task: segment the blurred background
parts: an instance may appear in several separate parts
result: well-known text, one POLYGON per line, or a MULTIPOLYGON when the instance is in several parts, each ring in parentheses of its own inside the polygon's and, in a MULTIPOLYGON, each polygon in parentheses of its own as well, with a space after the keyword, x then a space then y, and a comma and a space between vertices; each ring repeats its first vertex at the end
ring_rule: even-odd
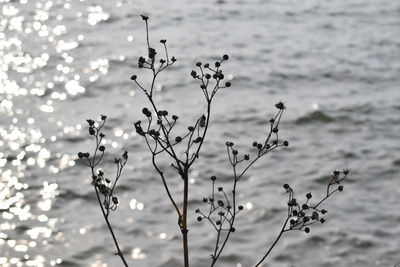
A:
MULTIPOLYGON (((143 70, 137 69, 137 58, 146 54, 144 24, 139 15, 150 15, 150 39, 156 49, 161 49, 159 39, 168 39, 169 53, 178 59, 177 63, 161 75, 156 85, 156 99, 160 107, 180 116, 184 128, 204 113, 204 100, 198 84, 189 75, 196 61, 213 62, 225 53, 231 56, 223 69, 233 86, 220 91, 214 104, 208 141, 190 176, 190 240, 192 267, 205 267, 214 246, 215 234, 207 223, 197 223, 194 209, 202 207, 201 198, 210 194, 210 175, 217 175, 218 184, 229 188, 232 182, 232 173, 225 151, 225 140, 235 141, 241 153, 254 153, 250 143, 261 140, 266 132, 269 118, 275 114, 275 103, 283 100, 287 106, 279 135, 290 142, 289 148, 278 150, 259 161, 239 184, 238 197, 245 210, 238 216, 235 233, 218 266, 252 266, 275 238, 285 218, 287 197, 281 185, 289 182, 300 200, 311 190, 315 198, 322 197, 331 171, 348 167, 353 170, 343 192, 334 196, 324 207, 328 210, 325 224, 311 227, 311 233, 291 232, 284 236, 270 256, 268 266, 281 267, 328 267, 369 266, 392 267, 400 261, 400 214, 398 206, 400 193, 400 2, 396 0, 338 0, 328 1, 306 0, 205 0, 201 1, 125 0, 118 1, 0 0, 0 266, 121 266, 94 195, 89 170, 80 164, 76 155, 78 151, 91 151, 94 142, 89 137, 85 120, 105 113, 109 118, 105 132, 107 136, 107 154, 103 168, 110 177, 114 171, 113 158, 128 150, 130 157, 117 191, 121 203, 111 219, 131 266, 181 266, 181 243, 175 215, 161 184, 149 161, 150 155, 141 139, 134 131, 133 122, 142 118, 141 109, 149 104, 129 78, 134 73, 145 83, 143 70)), ((175 194, 181 191, 179 177, 169 177, 175 194)))

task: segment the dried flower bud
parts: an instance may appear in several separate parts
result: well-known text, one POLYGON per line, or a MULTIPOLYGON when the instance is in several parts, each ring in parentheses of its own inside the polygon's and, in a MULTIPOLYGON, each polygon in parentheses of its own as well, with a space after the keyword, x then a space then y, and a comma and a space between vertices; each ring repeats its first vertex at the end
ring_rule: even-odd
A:
POLYGON ((196 65, 198 67, 199 67, 203 64, 201 62, 197 62, 196 65))
POLYGON ((126 151, 124 151, 123 155, 122 153, 122 158, 125 160, 129 159, 128 158, 128 152, 126 151))
POLYGON ((116 206, 119 202, 117 197, 114 196, 112 197, 112 201, 116 206))
POLYGON ((218 191, 221 191, 219 192, 223 191, 223 187, 218 187, 218 191))
POLYGON ((283 145, 287 147, 288 145, 289 147, 289 142, 288 141, 284 141, 283 144, 283 145))
POLYGON ((105 194, 109 191, 106 189, 108 189, 106 185, 102 184, 101 183, 98 187, 100 192, 103 194, 105 194))
POLYGON ((153 48, 149 47, 148 50, 148 54, 149 58, 154 59, 156 54, 157 54, 156 50, 153 48))
POLYGON ((344 188, 343 187, 342 185, 338 187, 338 191, 342 192, 344 188))
POLYGON ((220 67, 220 62, 216 61, 218 62, 215 62, 215 67, 218 67, 216 68, 220 67))
POLYGON ((310 228, 309 227, 305 227, 304 229, 305 233, 309 233, 310 232, 310 228))
POLYGON ((93 127, 90 127, 89 130, 89 134, 91 135, 95 135, 95 131, 93 127))
POLYGON ((78 156, 81 160, 83 157, 83 153, 81 152, 80 153, 79 151, 78 156))
POLYGON ((149 17, 145 15, 141 15, 141 18, 145 21, 146 21, 150 18, 149 17))
POLYGON ((198 137, 192 142, 195 143, 199 143, 203 140, 202 137, 198 137))
POLYGON ((176 119, 177 121, 179 117, 176 115, 172 115, 172 119, 176 121, 176 119))
POLYGON ((286 189, 289 189, 290 188, 289 184, 285 184, 282 186, 286 189))
POLYGON ((243 210, 244 208, 244 206, 243 205, 239 205, 238 208, 239 210, 243 210))
POLYGON ((279 102, 276 104, 275 105, 276 108, 281 110, 285 109, 285 106, 283 102, 279 102))
POLYGON ((160 43, 161 43, 165 44, 167 41, 168 40, 162 39, 161 38, 160 43))
POLYGON ((132 75, 131 78, 131 80, 135 81, 137 79, 137 75, 132 75))
POLYGON ((236 228, 235 230, 235 227, 231 227, 230 230, 230 232, 235 232, 236 228))
POLYGON ((244 155, 244 160, 249 160, 250 158, 248 154, 244 155))
POLYGON ((201 222, 202 221, 202 217, 200 216, 198 216, 197 219, 198 222, 201 222))
POLYGON ((226 82, 225 85, 226 87, 230 87, 231 86, 231 82, 226 82))
POLYGON ((318 212, 314 211, 313 210, 311 217, 312 220, 318 220, 319 218, 319 216, 318 212))
POLYGON ((199 126, 201 127, 205 127, 206 123, 206 116, 204 115, 203 114, 199 122, 199 126))
POLYGON ((107 117, 106 115, 101 115, 100 119, 101 117, 101 120, 105 121, 107 117))
POLYGON ((306 196, 307 199, 311 199, 312 197, 311 191, 310 193, 307 193, 306 196))
POLYGON ((216 176, 211 176, 210 180, 211 179, 213 181, 217 180, 216 179, 216 176))
POLYGON ((102 152, 105 151, 105 146, 101 145, 101 147, 100 145, 98 149, 100 149, 98 150, 102 152))
POLYGON ((223 58, 224 60, 228 60, 229 58, 230 57, 226 54, 222 56, 224 57, 223 58))
POLYGON ((182 141, 182 137, 178 136, 175 138, 176 143, 177 142, 178 143, 182 141))
POLYGON ((207 75, 206 73, 204 77, 207 79, 210 79, 211 77, 211 75, 207 73, 207 75))

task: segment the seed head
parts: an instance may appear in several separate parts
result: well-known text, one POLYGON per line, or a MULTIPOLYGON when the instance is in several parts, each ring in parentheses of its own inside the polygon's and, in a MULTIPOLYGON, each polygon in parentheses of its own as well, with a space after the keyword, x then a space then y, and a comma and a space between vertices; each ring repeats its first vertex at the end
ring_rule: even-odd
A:
POLYGON ((283 145, 287 147, 288 145, 289 147, 289 142, 288 141, 284 141, 283 144, 283 145))
POLYGON ((281 110, 285 109, 285 106, 283 102, 279 102, 276 104, 275 105, 276 108, 281 110))

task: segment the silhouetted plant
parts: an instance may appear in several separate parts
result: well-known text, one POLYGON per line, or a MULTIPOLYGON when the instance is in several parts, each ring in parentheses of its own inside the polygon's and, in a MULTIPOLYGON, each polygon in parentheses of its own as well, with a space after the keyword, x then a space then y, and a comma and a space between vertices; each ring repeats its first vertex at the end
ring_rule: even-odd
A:
POLYGON ((128 266, 120 248, 110 222, 109 218, 111 211, 115 211, 118 207, 119 201, 115 194, 115 188, 120 177, 123 169, 126 164, 128 157, 128 152, 126 151, 122 154, 121 158, 115 158, 114 162, 117 168, 115 177, 113 181, 106 177, 102 169, 97 169, 103 158, 105 151, 105 146, 101 144, 105 134, 101 131, 106 121, 106 116, 102 114, 100 123, 96 123, 94 120, 89 119, 87 120, 89 127, 89 134, 95 138, 95 148, 92 156, 87 152, 79 152, 78 156, 83 164, 89 167, 91 171, 92 182, 102 213, 112 237, 117 250, 116 256, 119 255, 125 266, 128 266))
MULTIPOLYGON (((183 257, 184 266, 189 267, 188 222, 189 172, 198 158, 208 130, 213 100, 219 90, 231 86, 231 82, 225 80, 224 74, 221 68, 223 63, 229 59, 229 55, 224 55, 213 64, 200 62, 196 63, 197 70, 192 70, 190 74, 199 83, 207 105, 206 110, 186 131, 180 134, 174 134, 175 127, 179 120, 178 116, 160 108, 153 97, 156 79, 160 73, 173 65, 176 61, 175 57, 169 57, 165 38, 159 41, 163 47, 164 57, 159 57, 156 49, 150 45, 149 37, 148 16, 142 15, 146 28, 147 57, 140 57, 138 61, 138 67, 142 69, 148 69, 153 76, 148 87, 139 82, 137 75, 132 75, 131 80, 138 86, 148 99, 150 106, 142 109, 144 120, 135 122, 134 126, 137 133, 144 138, 146 144, 151 154, 152 165, 160 177, 168 198, 172 205, 178 218, 178 226, 182 235, 183 257), (165 172, 160 163, 160 156, 165 156, 172 161, 170 166, 182 180, 183 186, 182 195, 172 195, 165 172), (184 153, 180 154, 178 148, 183 149, 184 153), (178 197, 182 198, 181 202, 176 201, 178 197)), ((289 146, 289 141, 279 139, 279 127, 283 113, 286 108, 283 102, 279 102, 275 106, 278 110, 275 116, 269 120, 268 132, 261 142, 253 141, 252 146, 254 151, 249 154, 240 155, 233 142, 226 142, 227 155, 233 171, 232 186, 229 193, 221 186, 216 188, 216 176, 211 177, 211 193, 208 197, 204 197, 203 201, 208 207, 206 212, 196 208, 198 222, 207 221, 216 232, 216 240, 211 256, 210 266, 215 266, 231 236, 236 230, 235 225, 236 216, 245 208, 237 203, 236 199, 238 188, 238 183, 246 172, 261 158, 275 149, 289 146)), ((96 146, 92 157, 89 153, 78 153, 79 157, 85 165, 91 169, 94 189, 103 215, 113 239, 117 252, 126 267, 128 265, 121 251, 109 220, 110 212, 115 210, 119 203, 115 194, 115 188, 128 158, 127 151, 123 153, 121 158, 115 159, 117 169, 114 181, 106 179, 103 171, 97 169, 103 158, 105 148, 101 143, 104 136, 101 130, 105 123, 107 117, 102 114, 100 123, 88 119, 89 129, 89 134, 95 138, 96 146)), ((260 266, 265 260, 285 232, 297 230, 309 233, 311 225, 317 222, 324 223, 325 219, 321 217, 328 211, 319 207, 336 192, 344 190, 341 183, 347 176, 350 170, 334 171, 327 186, 325 197, 312 206, 312 193, 306 193, 304 204, 300 204, 294 196, 294 190, 286 183, 283 187, 289 195, 287 216, 278 236, 255 266, 260 266)))

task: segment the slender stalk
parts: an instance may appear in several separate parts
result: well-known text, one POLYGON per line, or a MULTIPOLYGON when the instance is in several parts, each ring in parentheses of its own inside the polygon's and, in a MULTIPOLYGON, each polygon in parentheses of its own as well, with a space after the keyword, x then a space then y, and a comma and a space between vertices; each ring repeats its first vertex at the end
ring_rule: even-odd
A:
POLYGON ((281 237, 285 231, 285 228, 288 221, 290 217, 287 217, 279 234, 273 243, 267 251, 262 258, 255 266, 256 267, 260 266, 260 265, 267 257, 278 242, 281 237))
POLYGON ((184 172, 184 178, 183 176, 184 182, 183 203, 182 225, 183 246, 184 258, 184 265, 185 267, 189 267, 189 257, 188 236, 188 229, 187 220, 188 200, 189 187, 188 178, 188 169, 186 166, 184 172))
POLYGON ((117 240, 111 225, 109 221, 108 217, 106 214, 100 199, 98 191, 96 187, 97 186, 94 186, 96 193, 97 199, 102 212, 104 218, 106 222, 108 228, 112 236, 113 240, 113 241, 118 252, 116 253, 121 259, 125 267, 127 267, 129 266, 126 261, 120 248, 117 240))

